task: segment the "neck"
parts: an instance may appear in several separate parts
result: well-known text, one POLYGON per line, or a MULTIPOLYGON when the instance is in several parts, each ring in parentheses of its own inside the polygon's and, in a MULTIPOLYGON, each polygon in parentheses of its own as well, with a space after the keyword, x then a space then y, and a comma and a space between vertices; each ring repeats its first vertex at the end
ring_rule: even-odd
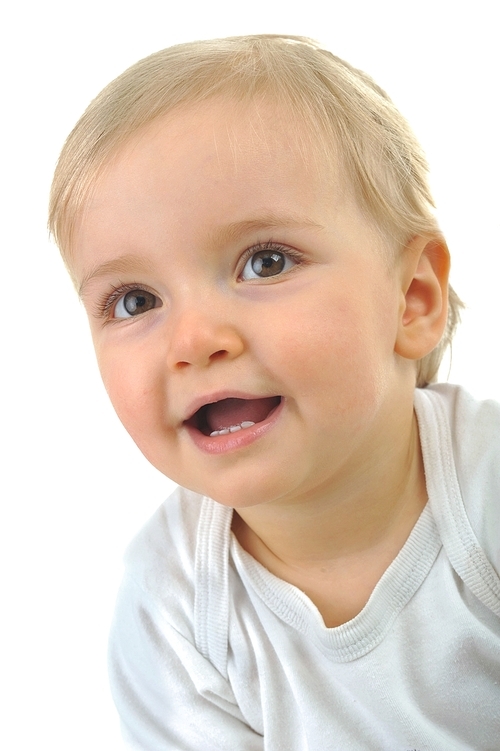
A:
POLYGON ((306 497, 274 504, 266 504, 237 510, 234 517, 233 530, 241 545, 252 555, 275 574, 284 578, 284 569, 297 570, 310 573, 332 571, 339 565, 345 566, 347 561, 363 561, 373 557, 384 562, 382 573, 402 547, 427 501, 425 482, 416 418, 411 410, 408 419, 397 426, 397 431, 384 442, 378 439, 369 451, 366 446, 356 455, 365 457, 364 461, 344 467, 328 486, 317 488, 306 497))

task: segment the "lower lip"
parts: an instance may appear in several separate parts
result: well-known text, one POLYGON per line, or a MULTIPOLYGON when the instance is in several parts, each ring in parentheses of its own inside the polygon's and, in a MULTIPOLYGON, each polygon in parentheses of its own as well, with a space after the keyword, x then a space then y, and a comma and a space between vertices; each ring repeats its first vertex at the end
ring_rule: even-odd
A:
POLYGON ((222 454, 239 450, 248 446, 256 441, 273 428, 282 413, 284 404, 284 399, 282 398, 280 404, 275 407, 264 420, 248 428, 242 428, 241 430, 223 435, 213 436, 207 436, 191 426, 185 426, 192 440, 199 449, 208 454, 222 454))

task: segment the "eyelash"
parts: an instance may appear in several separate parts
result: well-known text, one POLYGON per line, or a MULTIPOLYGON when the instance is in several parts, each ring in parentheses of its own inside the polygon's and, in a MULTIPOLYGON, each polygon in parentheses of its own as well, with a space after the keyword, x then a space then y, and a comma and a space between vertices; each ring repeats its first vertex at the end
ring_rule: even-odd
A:
POLYGON ((97 317, 105 319, 108 321, 121 320, 129 320, 127 319, 114 319, 110 314, 117 302, 125 295, 129 292, 141 290, 149 292, 152 294, 156 295, 153 290, 146 285, 137 283, 127 283, 112 288, 111 292, 105 292, 97 302, 96 307, 97 317))
MULTIPOLYGON (((114 320, 110 314, 117 302, 126 294, 131 291, 142 290, 155 294, 153 290, 146 285, 137 283, 126 283, 112 288, 111 292, 105 292, 97 302, 96 306, 97 317, 105 319, 109 322, 114 320)), ((304 255, 297 250, 270 240, 253 245, 244 252, 238 262, 239 274, 240 276, 248 260, 254 255, 259 252, 272 251, 281 253, 291 259, 298 265, 304 262, 304 255)), ((118 320, 128 320, 126 319, 115 319, 118 320)), ((268 277, 271 279, 275 277, 268 277)))
MULTIPOLYGON (((238 276, 240 276, 248 260, 257 253, 265 251, 272 252, 272 251, 280 253, 292 260, 298 265, 303 264, 304 262, 304 255, 297 250, 288 246, 270 240, 265 242, 254 244, 244 252, 238 262, 239 273, 238 276)), ((269 277, 269 279, 273 279, 275 277, 269 277)))

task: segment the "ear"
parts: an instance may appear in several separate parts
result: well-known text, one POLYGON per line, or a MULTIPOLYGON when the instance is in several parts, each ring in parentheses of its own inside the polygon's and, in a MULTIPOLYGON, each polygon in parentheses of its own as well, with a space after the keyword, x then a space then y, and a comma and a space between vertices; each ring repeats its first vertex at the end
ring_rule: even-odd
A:
POLYGON ((448 249, 443 239, 417 236, 409 244, 401 256, 401 270, 402 292, 395 352, 403 357, 413 360, 420 359, 433 350, 440 340, 446 325, 448 309, 448 281, 450 262, 448 249))

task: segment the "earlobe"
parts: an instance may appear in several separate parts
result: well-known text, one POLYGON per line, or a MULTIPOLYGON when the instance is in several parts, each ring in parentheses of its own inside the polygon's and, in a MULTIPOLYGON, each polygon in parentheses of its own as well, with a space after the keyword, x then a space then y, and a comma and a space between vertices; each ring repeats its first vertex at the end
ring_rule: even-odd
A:
POLYGON ((418 236, 412 240, 405 250, 402 259, 402 299, 399 316, 398 331, 395 347, 395 352, 403 357, 413 360, 421 359, 435 348, 440 340, 446 325, 448 306, 448 281, 450 262, 448 249, 443 239, 418 236))

